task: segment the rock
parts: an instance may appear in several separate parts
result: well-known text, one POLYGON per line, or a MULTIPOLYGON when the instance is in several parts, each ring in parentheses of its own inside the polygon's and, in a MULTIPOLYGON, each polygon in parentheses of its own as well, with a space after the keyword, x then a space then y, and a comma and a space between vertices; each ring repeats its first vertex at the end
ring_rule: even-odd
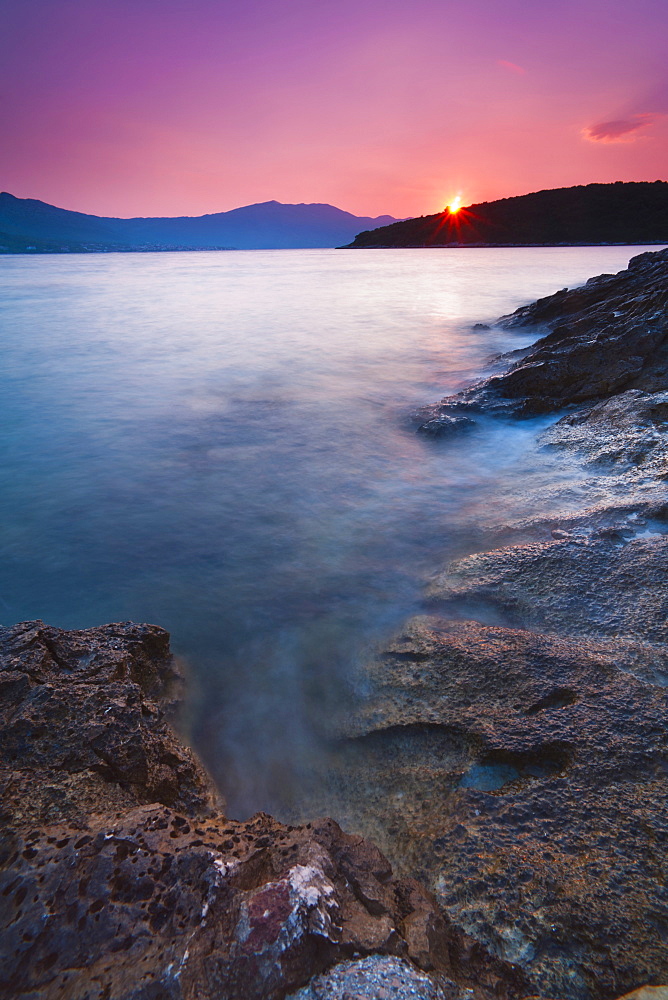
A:
POLYGON ((564 417, 542 434, 541 440, 552 447, 574 450, 584 455, 590 464, 614 465, 615 474, 633 482, 655 478, 665 479, 668 475, 668 392, 646 393, 640 390, 629 390, 597 404, 564 417))
POLYGON ((668 850, 668 691, 654 682, 659 670, 666 684, 666 649, 635 640, 574 638, 423 617, 411 623, 366 674, 369 695, 365 707, 352 719, 339 759, 351 823, 372 815, 371 829, 401 869, 421 873, 442 906, 452 926, 502 961, 520 966, 528 980, 526 991, 543 997, 606 998, 668 974, 668 850))
POLYGON ((347 790, 347 822, 364 826, 401 870, 418 873, 434 893, 455 932, 525 973, 528 995, 565 1000, 601 1000, 668 978, 668 729, 666 722, 668 675, 668 506, 666 499, 668 400, 668 251, 634 257, 626 271, 593 279, 576 291, 563 290, 500 321, 510 329, 534 325, 545 334, 532 348, 506 357, 508 369, 420 412, 422 421, 435 422, 480 414, 517 417, 576 407, 541 434, 544 447, 583 463, 588 507, 540 520, 534 515, 486 530, 490 548, 451 562, 432 582, 425 597, 433 615, 414 620, 369 669, 359 687, 367 692, 366 704, 345 722, 340 751, 347 790))
POLYGON ((668 986, 650 986, 648 985, 632 991, 619 1000, 668 1000, 668 986))
POLYGON ((121 818, 91 821, 85 831, 55 826, 17 840, 0 888, 7 902, 3 930, 5 955, 2 972, 8 995, 51 997, 159 997, 273 998, 302 983, 336 959, 358 950, 408 955, 408 949, 397 928, 397 906, 386 862, 379 867, 360 854, 360 838, 348 837, 331 821, 291 831, 262 814, 245 824, 229 822, 218 816, 195 822, 163 806, 143 806, 123 814, 121 818), (348 859, 347 872, 384 900, 370 911, 360 890, 351 887, 335 864, 339 854, 348 859))
POLYGON ((530 354, 500 379, 496 389, 507 398, 526 397, 525 408, 535 412, 545 412, 565 404, 609 396, 629 388, 637 388, 652 392, 664 388, 668 379, 668 252, 646 253, 632 259, 627 270, 615 275, 603 275, 588 282, 581 288, 556 294, 517 311, 500 321, 508 327, 547 326, 551 332, 536 343, 530 354))
POLYGON ((423 410, 423 419, 434 419, 466 410, 521 415, 548 413, 570 405, 599 400, 630 389, 638 389, 651 393, 664 390, 668 384, 668 249, 653 253, 646 253, 632 259, 627 270, 614 275, 604 275, 573 291, 563 290, 500 319, 500 323, 511 329, 532 326, 549 331, 504 372, 481 381, 460 393, 423 410))
POLYGON ((175 735, 165 720, 163 706, 171 701, 180 683, 169 648, 169 634, 159 627, 126 623, 70 632, 49 627, 39 621, 0 629, 0 725, 3 737, 0 759, 0 779, 4 786, 4 798, 16 822, 19 815, 26 826, 66 822, 84 827, 92 810, 118 810, 149 802, 159 802, 191 815, 205 815, 215 804, 214 788, 200 763, 175 735))
MULTIPOLYGON (((0 994, 18 1000, 81 1000, 277 1000, 334 964, 358 955, 391 955, 431 972, 449 975, 461 961, 465 981, 470 968, 451 951, 462 937, 451 931, 429 893, 413 879, 394 880, 388 860, 370 842, 344 833, 332 819, 288 827, 261 813, 244 824, 223 816, 203 768, 168 727, 161 706, 178 680, 164 629, 129 623, 67 633, 35 621, 0 630, 0 703, 3 731, 0 754, 3 788, 0 890, 2 951, 0 994)), ((516 999, 522 992, 523 977, 482 950, 474 953, 482 974, 476 997, 498 996, 516 999)))
POLYGON ((472 429, 475 425, 475 421, 467 416, 442 414, 419 425, 417 431, 426 437, 439 438, 449 437, 462 432, 472 429))
POLYGON ((656 534, 624 540, 617 532, 610 537, 590 537, 586 534, 504 548, 476 554, 451 563, 433 582, 426 593, 430 601, 443 610, 466 609, 478 604, 493 607, 509 623, 521 627, 579 635, 626 636, 662 643, 668 641, 668 591, 667 582, 668 534, 656 534))
POLYGON ((416 970, 404 961, 391 957, 372 956, 361 960, 342 963, 314 979, 308 986, 289 996, 286 1000, 372 1000, 460 1000, 466 1000, 472 994, 448 980, 442 986, 416 970))

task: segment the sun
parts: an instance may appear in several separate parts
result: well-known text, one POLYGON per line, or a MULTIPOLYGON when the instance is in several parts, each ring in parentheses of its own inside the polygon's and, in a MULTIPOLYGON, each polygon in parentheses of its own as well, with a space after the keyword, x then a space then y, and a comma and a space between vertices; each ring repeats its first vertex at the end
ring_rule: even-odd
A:
POLYGON ((451 215, 456 214, 461 208, 461 198, 458 194, 446 207, 451 215))

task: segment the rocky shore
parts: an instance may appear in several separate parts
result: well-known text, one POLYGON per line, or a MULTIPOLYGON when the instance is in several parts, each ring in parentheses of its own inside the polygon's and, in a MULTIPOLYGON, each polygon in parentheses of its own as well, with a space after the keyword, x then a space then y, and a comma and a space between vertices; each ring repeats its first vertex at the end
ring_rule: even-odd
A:
MULTIPOLYGON (((595 504, 554 518, 497 526, 495 543, 444 568, 428 585, 424 614, 410 622, 365 673, 365 700, 340 730, 332 765, 332 783, 345 786, 351 826, 363 813, 380 848, 327 819, 290 827, 260 813, 246 822, 231 821, 201 765, 168 724, 182 684, 163 629, 127 623, 67 633, 35 621, 0 629, 0 778, 2 788, 0 997, 28 1000, 345 1000, 483 1000, 530 997, 602 1000, 668 982, 668 572, 668 251, 637 256, 626 271, 544 299, 502 320, 507 327, 536 326, 543 335, 532 348, 509 358, 506 371, 420 412, 420 430, 437 437, 473 427, 477 421, 567 410, 542 436, 557 464, 563 454, 579 456, 599 485, 595 504)), ((652 989, 637 1000, 666 1000, 666 989, 652 989)))
POLYGON ((359 820, 363 802, 376 819, 375 837, 400 871, 409 870, 433 891, 446 918, 492 953, 523 971, 529 992, 548 998, 611 998, 647 983, 668 982, 668 355, 668 250, 636 257, 625 272, 592 279, 583 288, 556 293, 501 320, 506 327, 535 326, 543 335, 532 348, 508 357, 506 370, 419 413, 420 431, 436 437, 473 429, 489 420, 565 411, 540 437, 557 467, 564 456, 576 457, 589 473, 588 505, 546 518, 488 527, 489 546, 449 564, 428 585, 423 615, 410 622, 366 673, 366 703, 346 725, 346 764, 352 823, 359 820))
POLYGON ((339 981, 397 982, 396 997, 517 997, 525 992, 523 975, 451 925, 426 889, 413 878, 395 879, 382 852, 360 837, 346 834, 329 818, 298 827, 286 826, 261 813, 244 823, 228 819, 201 764, 175 736, 165 717, 179 681, 164 629, 129 623, 68 632, 31 622, 0 630, 0 779, 2 786, 0 997, 81 1000, 163 1000, 167 998, 270 1000, 287 995, 334 965, 339 981))

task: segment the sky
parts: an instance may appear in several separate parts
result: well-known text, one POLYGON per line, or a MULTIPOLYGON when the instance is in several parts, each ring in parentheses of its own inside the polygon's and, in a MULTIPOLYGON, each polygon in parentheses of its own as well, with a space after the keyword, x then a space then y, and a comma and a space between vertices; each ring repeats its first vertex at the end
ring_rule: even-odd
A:
POLYGON ((0 189, 77 211, 117 217, 199 215, 269 200, 330 203, 358 215, 407 217, 438 212, 458 194, 464 205, 543 189, 595 182, 668 179, 668 1, 659 0, 275 0, 0 0, 0 189))

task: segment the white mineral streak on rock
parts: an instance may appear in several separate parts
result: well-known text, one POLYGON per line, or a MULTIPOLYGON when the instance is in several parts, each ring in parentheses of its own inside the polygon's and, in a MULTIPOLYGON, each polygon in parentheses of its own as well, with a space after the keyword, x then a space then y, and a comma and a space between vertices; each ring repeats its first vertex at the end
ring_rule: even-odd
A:
POLYGON ((261 911, 259 920, 266 923, 268 937, 263 941, 261 936, 255 939, 253 947, 254 952, 276 960, 297 941, 309 933, 335 940, 337 936, 333 918, 338 909, 334 886, 326 877, 321 869, 313 865, 295 865, 288 873, 286 877, 278 881, 266 883, 257 891, 248 895, 242 903, 240 916, 235 932, 235 939, 242 945, 258 932, 258 916, 253 905, 266 900, 266 908, 261 911), (281 923, 271 931, 272 918, 281 923), (282 912, 282 906, 287 902, 290 908, 287 913, 282 912))
POLYGON ((236 859, 231 861, 224 861, 220 855, 216 855, 214 852, 210 852, 210 855, 213 859, 213 866, 216 870, 217 874, 217 880, 226 878, 239 867, 240 862, 236 859))
POLYGON ((332 927, 332 915, 338 908, 334 886, 326 877, 321 869, 311 866, 295 865, 288 874, 291 890, 291 900, 297 909, 308 918, 308 925, 311 932, 324 937, 331 937, 332 927))

